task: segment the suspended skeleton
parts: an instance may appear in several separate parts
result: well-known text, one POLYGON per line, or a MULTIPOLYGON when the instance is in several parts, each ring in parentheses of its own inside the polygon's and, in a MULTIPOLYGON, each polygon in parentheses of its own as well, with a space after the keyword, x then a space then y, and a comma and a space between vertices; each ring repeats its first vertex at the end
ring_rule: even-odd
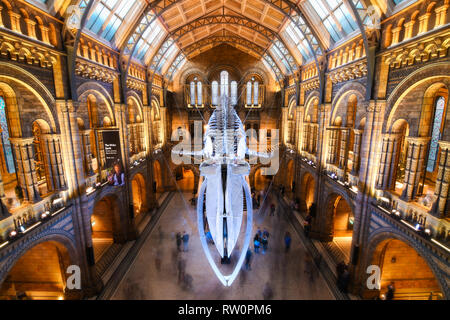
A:
POLYGON ((260 154, 247 148, 246 135, 243 125, 235 110, 230 104, 226 95, 222 95, 220 103, 210 118, 204 141, 205 145, 203 151, 193 153, 197 156, 203 156, 204 160, 200 167, 200 173, 203 178, 199 188, 197 210, 198 225, 203 248, 210 264, 217 276, 225 286, 230 286, 236 277, 243 264, 251 239, 253 212, 251 194, 248 179, 250 171, 250 165, 245 160, 246 155, 267 157, 267 154, 260 154), (246 202, 247 214, 247 220, 245 238, 240 257, 232 274, 225 277, 217 267, 210 253, 206 240, 204 228, 204 210, 206 206, 206 215, 209 228, 212 238, 221 258, 229 258, 238 240, 244 214, 244 193, 246 202))

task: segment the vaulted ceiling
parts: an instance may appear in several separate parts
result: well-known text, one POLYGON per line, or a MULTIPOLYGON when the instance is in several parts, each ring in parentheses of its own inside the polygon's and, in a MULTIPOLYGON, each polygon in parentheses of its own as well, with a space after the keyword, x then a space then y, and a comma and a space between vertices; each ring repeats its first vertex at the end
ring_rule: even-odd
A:
POLYGON ((360 35, 367 18, 366 8, 373 2, 366 0, 187 0, 78 0, 78 5, 86 16, 83 32, 96 37, 120 51, 123 59, 129 61, 131 56, 155 72, 163 74, 171 78, 185 61, 222 43, 227 43, 245 52, 261 59, 277 78, 292 73, 301 65, 315 60, 327 50, 351 37, 360 35))

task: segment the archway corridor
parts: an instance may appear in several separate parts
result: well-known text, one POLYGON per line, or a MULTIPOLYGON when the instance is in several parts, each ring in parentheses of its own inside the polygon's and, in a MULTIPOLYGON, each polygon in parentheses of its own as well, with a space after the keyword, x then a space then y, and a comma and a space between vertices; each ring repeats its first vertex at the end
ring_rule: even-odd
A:
POLYGON ((332 237, 332 242, 331 247, 333 247, 332 252, 338 260, 342 260, 346 263, 350 263, 351 246, 352 242, 354 219, 354 215, 349 203, 341 196, 337 194, 333 194, 329 198, 328 202, 325 208, 328 230, 327 230, 332 237))
POLYGON ((106 196, 95 204, 91 218, 92 238, 94 253, 94 257, 96 264, 111 247, 117 239, 119 225, 117 221, 118 220, 119 210, 117 200, 111 196, 106 196))
POLYGON ((36 245, 27 251, 17 260, 1 285, 0 294, 0 300, 63 300, 64 296, 66 277, 66 268, 72 264, 66 247, 58 242, 52 241, 48 241, 36 245))
POLYGON ((385 295, 390 284, 395 288, 394 300, 435 300, 442 299, 443 296, 435 275, 426 261, 416 250, 406 243, 397 239, 387 239, 378 244, 372 257, 371 263, 380 267, 381 271, 381 284, 380 294, 385 295))
POLYGON ((196 192, 196 190, 194 190, 195 186, 195 175, 192 169, 186 168, 182 166, 180 166, 176 168, 175 173, 175 177, 178 189, 183 192, 189 192, 192 194, 196 192))

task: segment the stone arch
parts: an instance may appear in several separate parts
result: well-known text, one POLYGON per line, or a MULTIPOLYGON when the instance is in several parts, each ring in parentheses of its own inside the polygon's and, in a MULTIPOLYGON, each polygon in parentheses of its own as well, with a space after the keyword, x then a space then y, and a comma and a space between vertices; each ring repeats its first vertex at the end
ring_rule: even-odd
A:
POLYGON ((323 208, 322 219, 324 219, 325 223, 323 231, 328 241, 332 241, 337 242, 341 252, 347 261, 344 262, 350 262, 351 244, 353 235, 354 213, 355 211, 353 201, 344 193, 332 190, 325 199, 323 208))
MULTIPOLYGON (((444 97, 445 101, 446 107, 448 106, 449 91, 449 87, 443 82, 436 82, 426 88, 424 94, 422 105, 418 135, 420 137, 425 137, 430 135, 432 124, 434 119, 432 118, 435 110, 436 97, 440 96, 444 97)), ((445 121, 446 115, 445 112, 443 116, 443 121, 445 121)), ((443 109, 446 111, 447 107, 443 109)), ((447 114, 450 116, 450 113, 447 114)), ((445 138, 442 139, 445 140, 445 138)))
POLYGON ((303 212, 307 212, 308 210, 315 201, 316 185, 316 179, 310 172, 306 171, 302 176, 300 182, 300 194, 299 192, 300 200, 300 210, 303 212))
POLYGON ((175 166, 173 171, 175 179, 177 184, 180 191, 189 192, 196 194, 200 177, 200 173, 198 168, 196 166, 187 164, 182 164, 175 166), (178 184, 178 180, 184 180, 182 184, 178 184))
POLYGON ((153 191, 156 192, 163 192, 163 185, 162 172, 161 165, 159 160, 154 160, 153 165, 153 191))
MULTIPOLYGON (((31 116, 28 118, 33 119, 39 117, 43 117, 48 122, 49 122, 53 132, 58 132, 57 120, 57 116, 55 108, 55 100, 49 91, 35 76, 19 67, 0 62, 0 82, 12 89, 7 91, 14 93, 20 112, 26 113, 31 116), (25 104, 22 95, 17 95, 18 90, 24 90, 27 94, 31 93, 31 95, 37 104, 41 105, 42 109, 38 108, 35 104, 25 104), (14 74, 14 77, 9 75, 14 74)), ((22 124, 23 135, 28 137, 32 135, 30 130, 31 126, 26 117, 21 117, 20 121, 22 124)))
POLYGON ((90 213, 90 222, 92 230, 92 240, 94 252, 95 264, 99 261, 104 253, 115 243, 122 243, 126 238, 127 217, 123 203, 115 192, 111 190, 108 192, 102 192, 97 198, 93 204, 90 213))
POLYGON ((262 69, 253 67, 253 68, 246 70, 242 77, 246 83, 245 79, 249 79, 252 75, 256 75, 261 79, 262 83, 260 83, 261 85, 268 84, 269 82, 269 78, 267 77, 267 73, 262 69))
MULTIPOLYGON (((309 115, 311 119, 310 121, 314 122, 314 120, 315 116, 313 116, 314 110, 314 105, 317 101, 317 109, 318 107, 320 95, 318 91, 312 91, 308 96, 305 101, 305 107, 304 120, 307 121, 309 115)), ((317 115, 317 120, 318 118, 318 114, 317 115)), ((318 109, 317 112, 318 113, 318 109)))
POLYGON ((386 132, 387 128, 390 128, 395 120, 396 120, 395 115, 403 100, 410 92, 427 82, 437 82, 441 81, 446 84, 447 88, 450 88, 450 65, 445 62, 441 62, 437 63, 434 63, 421 68, 413 72, 406 77, 394 88, 387 101, 383 131, 386 132))
POLYGON ((219 64, 221 65, 217 65, 210 69, 207 75, 208 82, 210 83, 214 80, 216 80, 220 82, 220 73, 223 71, 227 71, 229 75, 229 83, 234 80, 238 81, 243 78, 242 77, 241 72, 235 67, 231 65, 225 64, 219 64))
MULTIPOLYGON (((113 111, 114 102, 109 93, 104 87, 99 84, 95 82, 88 82, 83 84, 78 87, 77 92, 79 104, 78 108, 76 110, 79 115, 83 113, 86 102, 89 95, 92 95, 96 97, 97 101, 101 101, 105 105, 100 109, 102 110, 101 114, 109 116, 115 124, 114 109, 113 111)), ((103 117, 100 118, 103 119, 103 117)))
POLYGON ((262 171, 263 165, 259 165, 254 167, 249 177, 250 183, 252 188, 258 191, 262 191, 266 189, 270 184, 271 183, 268 177, 269 176, 266 176, 262 175, 262 171))
MULTIPOLYGON (((143 105, 141 100, 139 96, 133 92, 132 92, 128 94, 127 101, 127 107, 130 108, 130 102, 134 111, 135 117, 139 116, 141 120, 142 121, 136 121, 138 120, 134 119, 133 118, 134 122, 143 122, 144 117, 143 112, 143 105)), ((129 109, 127 114, 131 114, 129 109)), ((129 117, 127 121, 130 121, 129 117)))
POLYGON ((290 100, 288 104, 288 119, 291 120, 295 120, 296 118, 296 98, 294 95, 290 100))
MULTIPOLYGON (((16 248, 3 264, 0 270, 0 284, 3 284, 7 277, 13 271, 15 266, 22 262, 22 269, 25 267, 21 258, 25 258, 29 252, 32 252, 32 249, 38 247, 39 245, 52 243, 67 252, 66 259, 63 270, 65 275, 65 269, 70 265, 81 265, 79 257, 75 246, 73 242, 72 235, 63 230, 47 230, 29 239, 16 248)), ((44 260, 40 259, 34 262, 44 262, 44 260)), ((37 267, 34 263, 33 268, 37 267)))
POLYGON ((51 300, 64 298, 64 292, 66 283, 65 279, 67 266, 72 265, 67 249, 58 242, 48 241, 36 245, 23 254, 21 258, 12 267, 2 284, 0 291, 0 299, 39 299, 51 300), (38 258, 45 254, 45 259, 38 258))
POLYGON ((134 218, 135 218, 143 213, 144 215, 148 210, 147 191, 146 184, 146 180, 144 176, 140 173, 136 173, 131 180, 131 186, 132 196, 133 208, 134 218))
POLYGON ((152 121, 160 120, 161 119, 160 108, 158 100, 154 97, 152 97, 151 104, 151 115, 152 121))
POLYGON ((194 75, 200 76, 202 78, 200 79, 204 84, 209 83, 208 78, 204 73, 203 71, 197 68, 187 68, 189 69, 185 70, 180 74, 179 79, 179 84, 180 86, 184 85, 187 81, 188 78, 194 75))
POLYGON ((285 183, 286 181, 286 187, 287 191, 291 192, 294 186, 295 168, 295 161, 294 159, 290 159, 287 161, 286 172, 286 178, 285 183))
MULTIPOLYGON (((404 243, 415 251, 419 255, 421 256, 431 270, 440 288, 441 292, 444 296, 444 299, 449 299, 450 295, 450 289, 447 283, 445 272, 433 258, 428 248, 426 248, 420 243, 412 239, 407 235, 395 229, 386 227, 377 230, 369 236, 367 243, 368 243, 367 248, 364 252, 365 253, 361 262, 362 266, 364 266, 363 270, 366 270, 368 266, 372 264, 374 256, 381 253, 377 251, 384 242, 391 240, 398 240, 404 243)), ((365 284, 366 279, 363 280, 365 284)))
POLYGON ((341 116, 344 120, 342 124, 347 125, 346 117, 347 115, 347 109, 350 99, 356 97, 357 104, 355 112, 355 123, 359 123, 366 114, 365 108, 358 108, 357 106, 361 104, 361 102, 365 101, 365 94, 366 90, 365 86, 357 82, 353 82, 345 85, 338 91, 333 100, 331 110, 330 124, 333 124, 337 116, 341 116))
POLYGON ((10 131, 9 135, 15 138, 22 137, 22 127, 20 119, 20 112, 16 97, 15 91, 7 84, 0 82, 0 95, 3 99, 6 105, 5 111, 6 113, 9 130, 10 131))

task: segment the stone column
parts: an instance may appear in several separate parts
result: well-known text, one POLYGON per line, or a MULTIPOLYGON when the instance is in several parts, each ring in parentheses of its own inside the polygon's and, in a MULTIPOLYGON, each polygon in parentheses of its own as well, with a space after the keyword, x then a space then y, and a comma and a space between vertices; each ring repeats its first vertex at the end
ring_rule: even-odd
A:
POLYGON ((309 123, 304 123, 303 132, 302 150, 303 151, 308 151, 308 143, 309 135, 308 137, 309 129, 309 123))
POLYGON ((445 218, 449 216, 449 197, 450 175, 450 142, 446 141, 440 141, 439 144, 440 148, 440 152, 439 165, 435 188, 435 194, 436 200, 433 206, 431 213, 434 216, 441 219, 445 218))
POLYGON ((298 155, 302 149, 303 141, 303 133, 302 129, 304 125, 303 120, 304 107, 302 106, 297 106, 296 111, 296 127, 295 131, 296 133, 296 141, 295 148, 297 152, 298 155))
POLYGON ((360 153, 361 147, 361 143, 363 132, 363 130, 353 129, 354 133, 353 154, 353 162, 351 175, 357 176, 359 172, 360 153))
POLYGON ((129 133, 126 118, 126 107, 124 104, 116 103, 114 111, 115 111, 116 124, 119 129, 120 140, 121 144, 122 156, 122 162, 125 172, 128 171, 130 155, 129 140, 128 142, 129 133))
POLYGON ((340 130, 341 134, 340 144, 339 163, 339 169, 343 169, 344 175, 347 168, 349 144, 350 129, 348 128, 344 128, 340 130))
POLYGON ((316 155, 317 151, 317 147, 318 129, 318 125, 319 124, 316 123, 312 124, 311 137, 312 135, 312 145, 311 147, 313 156, 314 155, 316 155))
POLYGON ((310 125, 309 123, 308 136, 308 150, 310 154, 314 154, 314 132, 315 130, 314 125, 312 122, 310 125))
POLYGON ((376 188, 380 190, 386 190, 391 188, 391 182, 393 175, 395 171, 393 167, 395 163, 396 152, 398 143, 398 135, 394 134, 383 134, 383 141, 380 164, 377 176, 376 184, 376 188))
POLYGON ((37 177, 35 167, 34 155, 33 150, 33 137, 29 138, 10 138, 14 150, 16 159, 19 183, 22 188, 24 192, 24 197, 27 201, 34 202, 41 200, 39 193, 37 177))
POLYGON ((84 163, 85 171, 86 175, 91 176, 94 174, 92 164, 92 153, 90 141, 90 136, 91 130, 83 130, 85 131, 80 131, 80 137, 82 141, 83 150, 84 156, 84 163))
POLYGON ((427 149, 427 145, 430 139, 430 138, 407 137, 408 145, 406 166, 405 173, 405 187, 402 194, 401 198, 406 201, 412 201, 416 195, 420 179, 423 173, 425 157, 427 149))
POLYGON ((66 189, 66 183, 61 154, 61 148, 60 139, 59 135, 52 135, 44 135, 43 137, 45 140, 45 151, 47 159, 47 163, 49 167, 49 172, 52 180, 53 190, 62 190, 66 189))
POLYGON ((337 156, 338 144, 339 128, 330 128, 328 129, 329 137, 329 142, 328 147, 329 145, 328 152, 327 163, 330 164, 335 164, 337 156))
POLYGON ((281 111, 282 111, 282 122, 281 126, 282 130, 282 138, 283 144, 285 144, 286 145, 289 141, 290 140, 288 135, 289 133, 288 114, 288 109, 287 107, 283 107, 281 111))

